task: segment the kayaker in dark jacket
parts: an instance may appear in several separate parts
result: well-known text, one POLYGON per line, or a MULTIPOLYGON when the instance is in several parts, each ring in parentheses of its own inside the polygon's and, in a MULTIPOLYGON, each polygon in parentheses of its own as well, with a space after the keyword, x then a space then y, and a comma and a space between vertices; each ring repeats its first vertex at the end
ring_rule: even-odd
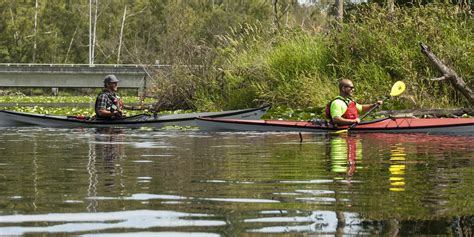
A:
POLYGON ((97 96, 95 106, 95 112, 97 118, 106 119, 114 119, 121 118, 123 114, 123 102, 121 98, 117 94, 118 83, 119 81, 115 75, 107 75, 104 79, 104 90, 97 96))
POLYGON ((383 101, 378 101, 373 104, 366 104, 362 105, 357 103, 352 99, 353 93, 355 88, 352 81, 347 79, 342 79, 339 83, 339 96, 335 97, 331 102, 329 102, 326 108, 326 114, 334 124, 339 125, 349 125, 360 122, 359 114, 366 112, 378 104, 382 105, 383 101))

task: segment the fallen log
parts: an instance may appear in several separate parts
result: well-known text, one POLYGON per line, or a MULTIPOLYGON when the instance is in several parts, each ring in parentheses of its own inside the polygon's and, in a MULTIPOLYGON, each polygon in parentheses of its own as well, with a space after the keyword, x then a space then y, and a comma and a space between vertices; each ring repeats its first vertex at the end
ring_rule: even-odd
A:
POLYGON ((395 117, 458 117, 462 116, 466 114, 470 116, 474 116, 474 109, 468 108, 457 108, 455 109, 428 109, 406 110, 389 110, 377 112, 376 115, 379 115, 395 117))
POLYGON ((462 95, 466 97, 472 106, 474 105, 474 93, 472 89, 468 87, 463 78, 458 75, 455 71, 447 66, 432 52, 428 46, 421 42, 420 43, 421 51, 423 52, 442 74, 442 76, 438 78, 430 79, 436 81, 445 80, 449 80, 456 90, 458 90, 462 95))

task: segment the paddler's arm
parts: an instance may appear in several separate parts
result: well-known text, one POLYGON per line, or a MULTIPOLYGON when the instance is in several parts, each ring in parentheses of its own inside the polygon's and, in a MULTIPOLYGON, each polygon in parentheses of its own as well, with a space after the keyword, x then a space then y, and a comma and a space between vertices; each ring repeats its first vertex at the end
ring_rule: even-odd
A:
POLYGON ((336 116, 332 118, 332 120, 335 124, 340 125, 350 125, 356 123, 360 123, 360 119, 359 118, 353 119, 347 119, 343 118, 340 116, 336 116))
POLYGON ((101 117, 120 117, 122 116, 122 112, 117 110, 113 111, 113 112, 106 109, 101 109, 98 111, 98 115, 101 117))
POLYGON ((376 103, 372 104, 366 104, 362 105, 362 113, 365 113, 376 106, 382 105, 383 103, 383 101, 381 100, 377 101, 376 103))

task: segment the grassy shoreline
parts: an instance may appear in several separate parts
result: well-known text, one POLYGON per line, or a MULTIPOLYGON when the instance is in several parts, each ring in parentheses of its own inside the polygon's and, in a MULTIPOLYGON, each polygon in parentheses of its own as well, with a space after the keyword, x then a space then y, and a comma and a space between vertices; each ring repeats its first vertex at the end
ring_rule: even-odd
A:
POLYGON ((390 14, 386 8, 372 4, 362 4, 349 12, 343 22, 333 22, 316 32, 291 28, 282 30, 277 34, 273 34, 267 29, 258 25, 243 26, 241 31, 234 31, 224 36, 217 48, 215 57, 205 72, 176 71, 173 78, 157 88, 156 94, 162 95, 170 101, 189 101, 190 107, 201 109, 230 109, 242 107, 256 106, 260 101, 291 108, 303 108, 323 106, 338 93, 338 80, 343 78, 352 79, 356 87, 355 99, 361 103, 372 103, 386 95, 395 81, 404 81, 407 86, 406 92, 399 98, 384 105, 384 109, 419 109, 465 107, 471 106, 468 101, 446 81, 431 81, 441 75, 420 50, 419 42, 424 42, 444 62, 463 77, 469 87, 474 87, 474 75, 473 32, 474 19, 471 12, 462 11, 449 4, 428 4, 422 7, 400 7, 390 14), (179 88, 179 90, 171 90, 167 88, 179 88))
MULTIPOLYGON (((56 97, 52 96, 0 96, 0 104, 5 103, 17 103, 17 106, 0 107, 0 109, 21 112, 74 116, 94 116, 94 105, 95 97, 89 96, 60 96, 56 97), (25 103, 33 104, 38 103, 38 105, 32 106, 24 106, 25 103), (73 106, 80 103, 85 106, 83 107, 73 106), (63 106, 57 106, 57 104, 61 104, 63 106)), ((325 105, 302 108, 293 108, 285 106, 281 106, 275 105, 261 118, 267 119, 303 120, 308 121, 317 118, 324 119, 324 111, 325 105)), ((124 115, 129 116, 146 113, 151 114, 152 112, 148 110, 126 110, 124 115)), ((158 114, 173 114, 194 112, 190 110, 168 110, 158 112, 158 114)), ((125 104, 136 104, 140 101, 138 97, 128 96, 130 97, 123 97, 125 104)), ((144 102, 151 105, 154 101, 152 99, 148 99, 144 102)), ((386 109, 385 105, 381 110, 386 109)), ((377 118, 375 115, 370 118, 377 118)), ((220 110, 212 110, 216 112, 220 110)), ((198 110, 203 112, 205 110, 198 110)))

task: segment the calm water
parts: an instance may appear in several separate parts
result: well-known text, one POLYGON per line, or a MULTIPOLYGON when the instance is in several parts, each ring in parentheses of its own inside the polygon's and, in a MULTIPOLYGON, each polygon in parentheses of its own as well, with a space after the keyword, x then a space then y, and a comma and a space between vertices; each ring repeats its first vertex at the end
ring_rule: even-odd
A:
POLYGON ((454 136, 365 134, 335 137, 313 134, 303 134, 304 140, 301 144, 297 133, 205 133, 197 131, 168 131, 29 128, 13 129, 2 128, 0 134, 0 235, 88 235, 173 236, 253 236, 281 234, 285 236, 332 235, 397 235, 430 234, 468 236, 474 233, 474 157, 473 136, 454 136))

